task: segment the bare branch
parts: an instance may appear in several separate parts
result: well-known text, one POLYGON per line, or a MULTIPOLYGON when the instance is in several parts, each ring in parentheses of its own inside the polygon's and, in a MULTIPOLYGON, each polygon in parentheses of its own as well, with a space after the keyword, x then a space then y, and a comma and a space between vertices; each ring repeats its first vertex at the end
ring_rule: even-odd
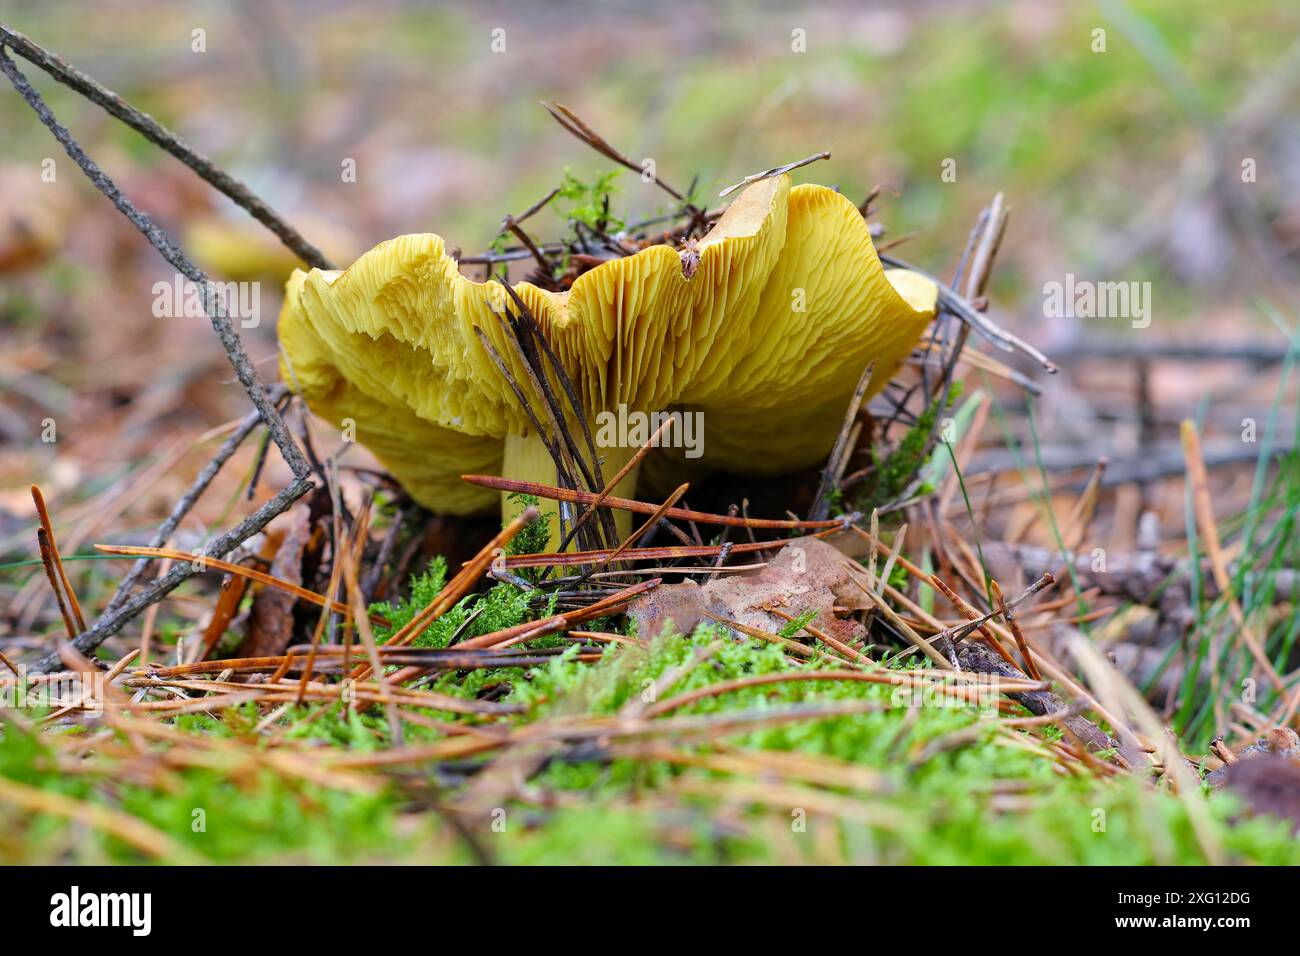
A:
POLYGON ((830 151, 824 151, 798 161, 771 168, 762 172, 747 176, 739 182, 722 190, 717 196, 723 198, 744 187, 758 181, 778 176, 820 160, 830 159, 831 155, 830 151))
POLYGON ((214 288, 207 277, 153 221, 130 202, 113 182, 83 150, 67 129, 59 123, 41 97, 7 54, 0 41, 0 69, 89 179, 146 238, 168 263, 202 290, 204 308, 240 381, 296 477, 304 478, 310 470, 305 458, 267 397, 266 392, 214 288))
POLYGON ((0 23, 0 46, 6 45, 19 55, 114 116, 178 159, 215 188, 231 199, 269 229, 306 264, 323 269, 333 269, 331 262, 291 225, 278 215, 243 183, 231 176, 150 116, 133 107, 115 93, 25 36, 0 23))

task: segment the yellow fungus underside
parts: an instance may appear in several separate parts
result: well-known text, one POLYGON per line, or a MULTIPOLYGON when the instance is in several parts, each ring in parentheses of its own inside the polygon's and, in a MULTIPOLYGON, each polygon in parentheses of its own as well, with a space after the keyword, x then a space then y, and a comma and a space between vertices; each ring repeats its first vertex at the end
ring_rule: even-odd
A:
MULTIPOLYGON (((837 432, 845 404, 868 360, 877 360, 869 395, 879 390, 897 370, 934 314, 936 288, 924 276, 882 269, 864 221, 851 201, 816 184, 791 188, 788 175, 747 186, 697 248, 699 264, 687 279, 679 252, 664 244, 606 263, 580 276, 568 293, 553 293, 523 282, 516 286, 575 383, 589 416, 624 404, 637 411, 701 410, 705 428, 704 461, 712 466, 775 473, 812 464, 825 455, 837 432)), ((323 417, 341 427, 354 420, 357 435, 419 502, 439 511, 464 513, 491 508, 497 497, 459 481, 460 473, 499 471, 503 436, 526 432, 529 421, 473 331, 481 328, 521 383, 525 377, 489 304, 501 311, 509 299, 502 286, 462 277, 439 236, 423 234, 398 237, 374 247, 344 272, 296 272, 289 282, 279 327, 283 377, 323 417)))

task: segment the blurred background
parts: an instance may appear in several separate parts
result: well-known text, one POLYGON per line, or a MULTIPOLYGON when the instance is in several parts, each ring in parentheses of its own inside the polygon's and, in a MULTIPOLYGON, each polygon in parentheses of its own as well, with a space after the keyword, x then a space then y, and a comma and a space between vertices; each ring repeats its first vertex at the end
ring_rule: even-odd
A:
MULTIPOLYGON (((1034 409, 1042 459, 1064 489, 1082 484, 1101 455, 1113 463, 1095 533, 1106 546, 1132 548, 1141 511, 1157 515, 1171 540, 1181 533, 1184 503, 1177 422, 1193 415, 1205 425, 1207 456, 1242 462, 1242 421, 1279 415, 1281 441, 1293 432, 1293 387, 1278 375, 1295 317, 1300 200, 1300 5, 1288 2, 1107 2, 595 3, 99 2, 82 4, 4 0, 1 19, 123 95, 249 185, 339 264, 400 232, 437 231, 469 255, 490 247, 505 215, 524 211, 570 173, 588 181, 613 167, 551 120, 539 100, 564 102, 629 156, 654 159, 658 174, 681 189, 693 182, 704 203, 745 175, 827 149, 832 158, 796 172, 795 180, 835 185, 856 202, 883 185, 873 212, 896 256, 950 279, 980 212, 1000 190, 1012 212, 989 292, 991 316, 1062 363, 1034 409), (1150 324, 1044 315, 1044 283, 1085 279, 1150 283, 1150 324), (1172 460, 1134 486, 1132 468, 1172 460)), ((83 178, 7 84, 0 94, 0 555, 30 559, 31 482, 40 481, 58 516, 65 554, 109 538, 139 541, 193 478, 214 447, 213 431, 246 411, 246 401, 205 319, 156 319, 153 283, 173 280, 171 269, 83 178), (49 419, 58 442, 40 440, 49 419)), ((262 282, 262 324, 242 333, 266 380, 275 378, 277 290, 294 261, 257 225, 170 156, 20 59, 20 66, 98 163, 214 276, 262 282)), ((972 479, 1008 468, 1007 452, 1028 441, 1024 391, 997 378, 981 382, 1000 402, 968 463, 972 479)), ((251 446, 184 525, 197 538, 244 512, 251 446)), ((13 630, 58 626, 29 567, 4 576, 13 630)), ((615 180, 620 213, 629 220, 668 211, 665 195, 626 171, 615 180)), ((1252 470, 1215 470, 1216 501, 1245 500, 1252 470)), ((541 239, 563 232, 562 204, 529 221, 541 239)), ((288 473, 273 455, 255 497, 270 495, 288 473)), ((78 576, 119 575, 122 567, 87 561, 78 576)), ((997 352, 999 359, 1040 380, 1033 363, 997 352)), ((995 518, 1001 531, 1017 522, 1014 510, 995 518)))

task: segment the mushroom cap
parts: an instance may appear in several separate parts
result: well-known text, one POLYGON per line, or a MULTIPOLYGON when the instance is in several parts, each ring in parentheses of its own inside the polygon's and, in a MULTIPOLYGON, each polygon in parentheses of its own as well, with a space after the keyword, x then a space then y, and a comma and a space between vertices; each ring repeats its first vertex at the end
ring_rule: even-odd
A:
MULTIPOLYGON (((623 405, 630 411, 701 410, 705 429, 704 460, 721 467, 770 473, 803 467, 825 456, 838 430, 845 405, 868 361, 877 360, 868 395, 878 391, 897 370, 934 314, 937 288, 917 273, 884 270, 857 207, 833 190, 809 184, 792 188, 786 175, 750 184, 687 258, 669 245, 654 246, 583 273, 567 292, 555 293, 524 282, 515 287, 573 381, 587 416, 623 405)), ((444 512, 465 513, 489 508, 497 496, 459 481, 460 473, 499 471, 504 436, 526 434, 528 419, 474 331, 480 328, 528 394, 527 377, 494 312, 507 306, 506 289, 462 276, 439 236, 424 234, 399 237, 376 246, 343 272, 296 272, 289 281, 280 321, 282 376, 320 414, 337 424, 353 418, 358 436, 418 501, 444 512)))
MULTIPOLYGON (((203 269, 216 278, 243 282, 262 281, 279 285, 301 264, 298 256, 259 223, 247 217, 233 218, 211 212, 186 227, 183 245, 203 269)), ((306 212, 295 211, 291 217, 293 222, 319 246, 330 260, 352 261, 360 247, 350 234, 332 222, 306 212)))
POLYGON ((310 320, 310 303, 318 302, 319 290, 307 292, 308 284, 330 286, 351 273, 296 270, 286 285, 286 299, 279 323, 282 378, 307 401, 313 412, 342 429, 354 425, 356 439, 370 449, 416 500, 451 514, 472 514, 488 509, 498 498, 493 492, 464 483, 459 476, 466 472, 495 473, 500 470, 503 452, 500 436, 475 434, 423 418, 402 396, 422 382, 436 383, 432 375, 422 378, 414 373, 426 371, 418 349, 400 344, 389 334, 350 331, 352 324, 310 320))

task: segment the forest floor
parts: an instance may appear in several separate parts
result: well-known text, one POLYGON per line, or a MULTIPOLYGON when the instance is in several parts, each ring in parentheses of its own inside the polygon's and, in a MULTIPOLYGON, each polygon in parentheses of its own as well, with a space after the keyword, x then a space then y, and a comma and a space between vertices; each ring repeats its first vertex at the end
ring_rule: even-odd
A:
MULTIPOLYGON (((212 55, 142 75, 122 63, 110 32, 80 48, 66 26, 36 15, 10 25, 34 36, 219 158, 278 203, 288 220, 340 262, 395 234, 432 229, 504 258, 511 279, 535 265, 500 219, 561 191, 526 227, 540 241, 568 242, 663 216, 690 224, 684 208, 563 133, 521 88, 568 103, 637 161, 651 142, 661 175, 710 200, 720 188, 774 164, 829 149, 832 159, 798 171, 812 182, 828 176, 859 201, 885 250, 950 282, 963 304, 1045 351, 1058 373, 975 334, 950 310, 896 384, 844 423, 854 440, 829 468, 837 484, 826 516, 812 514, 823 469, 766 481, 721 474, 691 488, 692 518, 669 518, 618 558, 619 575, 577 584, 566 557, 529 525, 433 516, 294 398, 273 390, 291 440, 311 449, 313 490, 224 557, 213 561, 82 656, 66 642, 113 615, 114 596, 142 546, 182 500, 145 580, 191 562, 196 551, 295 484, 203 316, 160 321, 149 305, 175 273, 90 184, 7 86, 0 97, 0 862, 1300 863, 1298 752, 1287 732, 1300 704, 1300 340, 1294 304, 1299 178, 1294 33, 1241 8, 1214 15, 1232 19, 1232 51, 1192 28, 1183 4, 1135 4, 1111 12, 1109 53, 1096 57, 1080 37, 1096 17, 1014 3, 982 16, 872 15, 843 34, 813 65, 783 60, 791 28, 775 21, 697 21, 695 48, 674 27, 642 25, 645 49, 675 49, 681 66, 664 89, 600 18, 561 29, 528 19, 517 58, 476 59, 447 37, 487 35, 491 20, 395 12, 366 28, 334 16, 312 23, 309 42, 280 15, 211 26, 212 55), (688 633, 642 633, 679 581, 763 575, 770 626, 742 624, 753 602, 688 633), (1044 278, 1110 274, 1145 285, 1154 321, 1112 323, 1043 314, 1044 278), (824 564, 834 605, 804 606, 780 570, 809 554, 824 564), (238 69, 255 51, 221 42, 222 29, 257 33, 283 71, 238 69), (58 179, 47 192, 30 186, 43 158, 57 154, 58 179), (1270 172, 1239 194, 1241 155, 1270 172), (358 180, 339 190, 336 155, 357 159, 358 180), (422 139, 411 117, 438 116, 438 139, 422 139), (196 496, 187 493, 215 454, 224 462, 196 496), (639 550, 692 544, 690 556, 639 550), (372 116, 376 96, 401 106, 372 116)), ((269 383, 276 355, 274 312, 287 270, 299 263, 186 168, 14 55, 58 116, 125 193, 181 242, 202 268, 261 283, 261 320, 241 330, 253 367, 269 383)), ((126 12, 115 26, 155 51, 189 22, 126 12)), ((465 264, 478 278, 501 262, 465 264)))

